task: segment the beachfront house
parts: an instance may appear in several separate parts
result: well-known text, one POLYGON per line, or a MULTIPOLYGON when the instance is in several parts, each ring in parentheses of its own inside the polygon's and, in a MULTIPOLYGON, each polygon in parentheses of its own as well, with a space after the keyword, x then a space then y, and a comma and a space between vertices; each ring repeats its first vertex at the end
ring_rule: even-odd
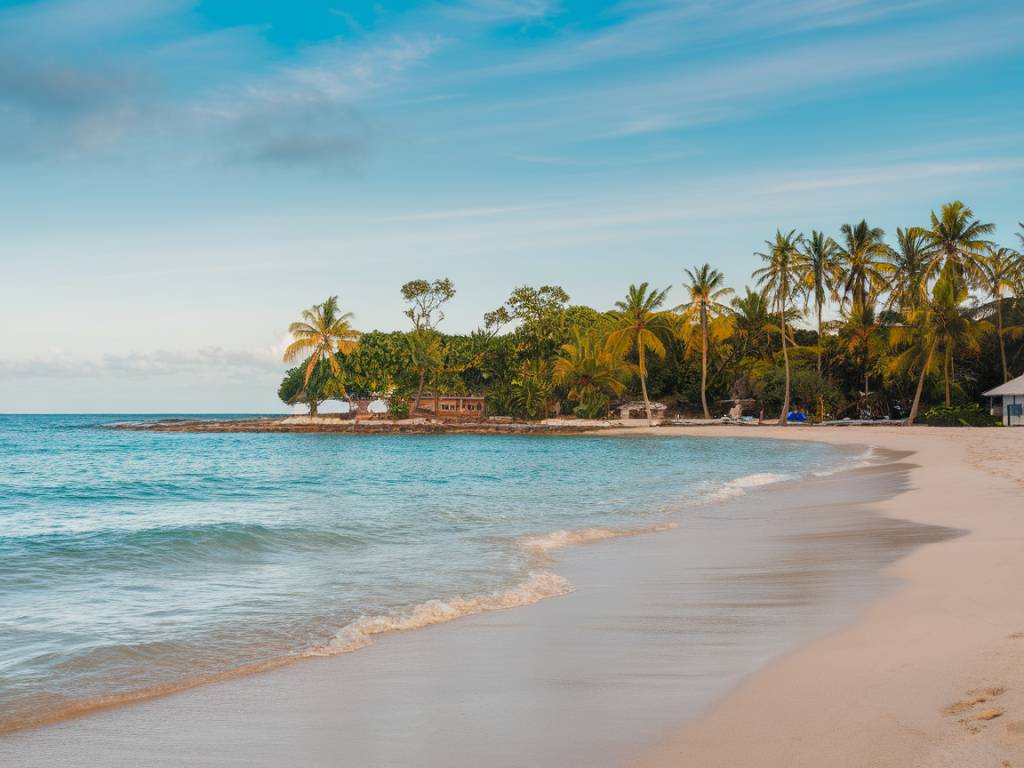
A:
POLYGON ((448 418, 483 417, 486 412, 485 398, 481 396, 461 395, 444 395, 433 393, 435 394, 426 394, 421 398, 420 411, 425 411, 438 418, 448 418))
MULTIPOLYGON (((624 420, 629 419, 647 419, 646 407, 643 401, 629 401, 618 406, 619 418, 624 420)), ((667 406, 659 402, 650 402, 651 415, 653 419, 660 420, 665 417, 667 410, 667 406)))
POLYGON ((1024 426, 1024 374, 1004 384, 984 393, 984 396, 989 397, 992 416, 1001 417, 1004 426, 1024 426))

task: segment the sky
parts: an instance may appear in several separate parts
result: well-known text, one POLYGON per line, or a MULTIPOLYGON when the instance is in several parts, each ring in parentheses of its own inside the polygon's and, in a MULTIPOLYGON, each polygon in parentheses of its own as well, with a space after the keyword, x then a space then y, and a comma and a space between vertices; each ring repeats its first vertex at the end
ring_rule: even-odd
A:
POLYGON ((633 282, 675 287, 669 299, 682 300, 683 268, 710 261, 737 290, 749 283, 762 243, 778 229, 837 233, 840 224, 864 219, 894 235, 896 227, 921 224, 947 200, 962 199, 1011 246, 1024 206, 1024 3, 984 0, 502 0, 364 1, 0 0, 0 412, 281 412, 276 393, 287 326, 305 308, 335 294, 361 330, 405 328, 399 287, 409 279, 450 277, 457 289, 442 330, 470 331, 518 285, 560 284, 576 302, 607 309, 633 282))

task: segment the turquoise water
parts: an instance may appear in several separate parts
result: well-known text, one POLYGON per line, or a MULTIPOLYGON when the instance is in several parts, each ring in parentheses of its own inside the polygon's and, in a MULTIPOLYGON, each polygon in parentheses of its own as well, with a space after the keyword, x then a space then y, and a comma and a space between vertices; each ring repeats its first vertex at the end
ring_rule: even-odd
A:
POLYGON ((698 525, 715 500, 779 479, 831 470, 849 454, 825 445, 725 438, 710 440, 653 437, 381 436, 294 434, 182 434, 103 430, 97 426, 128 419, 114 416, 0 416, 0 726, 5 728, 105 703, 180 687, 296 657, 354 651, 380 632, 414 627, 471 613, 520 605, 569 590, 550 555, 559 546, 669 525, 698 525))

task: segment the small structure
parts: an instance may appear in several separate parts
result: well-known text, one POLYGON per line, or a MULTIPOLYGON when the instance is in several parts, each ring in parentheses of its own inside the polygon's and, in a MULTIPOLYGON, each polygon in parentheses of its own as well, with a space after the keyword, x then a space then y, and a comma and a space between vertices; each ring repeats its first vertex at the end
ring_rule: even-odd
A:
POLYGON ((1004 384, 984 393, 984 396, 991 398, 991 406, 990 411, 993 416, 1001 417, 1004 426, 1024 426, 1024 374, 1004 384))
POLYGON ((434 393, 422 397, 420 403, 420 411, 426 411, 438 418, 458 418, 473 417, 484 418, 486 411, 486 405, 484 396, 466 395, 442 395, 434 393))
MULTIPOLYGON (((632 401, 618 405, 619 418, 624 420, 629 419, 647 419, 647 414, 646 407, 643 401, 632 401)), ((665 417, 667 410, 667 406, 659 402, 650 402, 650 409, 652 418, 660 420, 665 417)))

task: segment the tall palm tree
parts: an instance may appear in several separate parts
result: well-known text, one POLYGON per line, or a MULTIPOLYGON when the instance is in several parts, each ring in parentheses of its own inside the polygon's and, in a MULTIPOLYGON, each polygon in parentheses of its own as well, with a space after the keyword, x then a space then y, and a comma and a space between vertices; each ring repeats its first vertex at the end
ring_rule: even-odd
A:
POLYGON ((897 246, 888 248, 892 274, 889 288, 890 294, 887 306, 896 306, 903 312, 908 315, 921 308, 928 299, 928 279, 934 264, 936 252, 925 236, 925 231, 919 227, 912 227, 905 229, 897 227, 897 246))
POLYGON ((682 310, 682 327, 684 334, 689 335, 695 323, 699 327, 701 335, 701 399, 704 418, 711 419, 706 396, 708 363, 709 323, 712 318, 726 314, 731 310, 720 300, 734 292, 731 288, 724 287, 725 278, 723 273, 706 263, 692 269, 684 269, 689 282, 683 285, 689 296, 689 301, 676 309, 682 310))
POLYGON ((943 355, 943 373, 945 388, 945 406, 951 406, 951 383, 955 355, 961 351, 973 353, 980 349, 982 337, 991 329, 991 323, 974 321, 962 305, 968 299, 968 290, 954 273, 945 272, 935 285, 931 305, 931 321, 933 332, 943 355))
POLYGON ((931 226, 923 231, 926 242, 937 251, 935 271, 949 267, 958 279, 969 285, 978 279, 985 254, 985 250, 989 243, 983 236, 993 233, 996 225, 977 221, 972 210, 960 201, 953 201, 942 206, 940 213, 931 212, 931 226))
POLYGON ((854 303, 864 306, 877 295, 886 284, 889 267, 887 262, 888 250, 883 240, 884 229, 870 227, 864 219, 856 225, 845 224, 841 226, 842 240, 839 251, 839 263, 842 269, 842 285, 844 302, 849 299, 854 303))
POLYGON ((979 264, 978 285, 994 299, 996 320, 996 326, 1004 383, 1010 379, 1005 347, 1005 331, 1003 317, 1003 298, 1005 294, 1013 294, 1019 290, 1024 279, 1024 267, 1021 255, 1008 248, 989 246, 986 251, 986 258, 979 264))
MULTIPOLYGON (((361 333, 351 327, 352 313, 343 313, 339 310, 337 295, 332 297, 302 312, 302 320, 289 325, 289 332, 294 339, 284 351, 283 359, 287 364, 308 357, 303 386, 307 388, 317 362, 321 360, 327 360, 334 377, 341 376, 341 367, 334 353, 352 351, 361 333)), ((315 415, 316 405, 310 402, 311 415, 315 415)))
POLYGON ((573 341, 562 345, 559 357, 555 360, 553 370, 554 381, 567 387, 568 398, 581 404, 593 402, 608 395, 619 396, 626 388, 628 379, 634 370, 610 345, 600 340, 595 333, 583 333, 575 328, 573 341))
POLYGON ((804 304, 805 310, 812 301, 816 312, 818 341, 817 348, 817 371, 820 375, 822 371, 822 314, 825 303, 830 299, 837 299, 837 287, 841 279, 838 260, 840 249, 832 238, 814 229, 811 236, 805 240, 796 260, 796 268, 799 287, 804 296, 804 304))
POLYGON ((614 309, 606 314, 610 322, 607 340, 611 347, 624 355, 636 351, 638 362, 637 371, 640 379, 642 394, 649 425, 654 425, 646 384, 647 371, 646 356, 648 351, 662 360, 666 355, 665 341, 674 331, 674 320, 668 313, 661 309, 669 289, 660 290, 649 289, 646 281, 637 286, 631 284, 624 300, 617 301, 614 309))
POLYGON ((778 424, 786 426, 791 394, 791 373, 787 347, 786 310, 794 289, 798 284, 798 275, 796 267, 803 238, 793 229, 785 235, 778 229, 774 241, 765 241, 768 248, 767 252, 754 254, 766 261, 766 266, 752 273, 760 285, 764 286, 775 303, 780 317, 780 333, 785 371, 785 389, 783 405, 778 424))

